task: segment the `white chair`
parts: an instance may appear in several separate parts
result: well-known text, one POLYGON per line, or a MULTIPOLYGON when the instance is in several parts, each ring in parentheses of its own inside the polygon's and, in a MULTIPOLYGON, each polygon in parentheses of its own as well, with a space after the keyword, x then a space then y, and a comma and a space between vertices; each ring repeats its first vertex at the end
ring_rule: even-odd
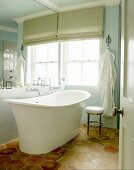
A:
POLYGON ((105 110, 101 107, 97 106, 88 106, 87 108, 86 106, 87 120, 87 134, 89 134, 89 127, 91 122, 97 122, 95 121, 90 121, 90 115, 99 115, 100 119, 99 117, 99 134, 101 134, 101 128, 103 125, 101 121, 101 117, 104 111, 105 110))

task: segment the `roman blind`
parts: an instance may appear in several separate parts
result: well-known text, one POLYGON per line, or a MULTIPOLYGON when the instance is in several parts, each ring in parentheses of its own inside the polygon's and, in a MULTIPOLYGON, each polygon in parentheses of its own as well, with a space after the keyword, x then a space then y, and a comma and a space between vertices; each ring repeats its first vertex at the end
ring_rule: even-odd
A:
POLYGON ((57 38, 57 14, 55 14, 57 13, 53 14, 37 18, 32 19, 30 20, 24 21, 23 33, 23 37, 24 45, 30 45, 39 43, 44 42, 51 41, 55 41, 57 38))
POLYGON ((30 45, 39 43, 43 42, 47 42, 56 41, 57 39, 61 40, 72 39, 78 39, 94 37, 99 37, 103 36, 103 25, 104 7, 95 7, 93 8, 89 8, 76 10, 64 12, 61 12, 57 14, 53 14, 36 18, 30 20, 24 21, 24 28, 23 37, 24 45, 30 45))
POLYGON ((95 8, 91 8, 76 10, 72 11, 64 12, 59 13, 58 32, 58 38, 59 40, 72 39, 81 38, 98 37, 103 36, 103 21, 104 11, 104 7, 93 7, 95 8))

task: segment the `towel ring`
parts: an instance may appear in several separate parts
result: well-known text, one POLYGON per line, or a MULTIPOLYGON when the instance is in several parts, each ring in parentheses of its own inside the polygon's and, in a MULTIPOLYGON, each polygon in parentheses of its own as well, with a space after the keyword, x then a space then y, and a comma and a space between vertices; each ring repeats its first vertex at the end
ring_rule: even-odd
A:
POLYGON ((112 41, 110 35, 108 35, 106 39, 107 47, 109 47, 109 45, 112 41))

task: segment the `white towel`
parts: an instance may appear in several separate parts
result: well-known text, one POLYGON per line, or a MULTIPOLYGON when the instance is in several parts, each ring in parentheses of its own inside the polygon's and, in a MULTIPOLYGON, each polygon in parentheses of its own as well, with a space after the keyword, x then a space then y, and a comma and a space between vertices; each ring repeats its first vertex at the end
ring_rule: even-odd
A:
POLYGON ((24 81, 25 67, 25 61, 22 54, 21 53, 17 59, 16 73, 17 85, 23 86, 24 85, 24 81))
POLYGON ((108 49, 106 49, 106 51, 100 58, 100 70, 98 86, 101 92, 101 100, 102 106, 104 109, 104 115, 107 116, 113 116, 113 114, 112 110, 114 106, 114 94, 115 86, 117 75, 114 63, 115 59, 115 55, 108 49))

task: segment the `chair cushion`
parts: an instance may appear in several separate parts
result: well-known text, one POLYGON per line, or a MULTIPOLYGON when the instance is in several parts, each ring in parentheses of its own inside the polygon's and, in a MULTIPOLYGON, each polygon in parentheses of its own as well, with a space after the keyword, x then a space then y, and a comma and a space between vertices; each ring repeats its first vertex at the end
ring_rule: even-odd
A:
POLYGON ((86 112, 92 114, 96 115, 94 114, 100 114, 104 112, 104 109, 102 107, 96 106, 90 106, 86 107, 86 112))

